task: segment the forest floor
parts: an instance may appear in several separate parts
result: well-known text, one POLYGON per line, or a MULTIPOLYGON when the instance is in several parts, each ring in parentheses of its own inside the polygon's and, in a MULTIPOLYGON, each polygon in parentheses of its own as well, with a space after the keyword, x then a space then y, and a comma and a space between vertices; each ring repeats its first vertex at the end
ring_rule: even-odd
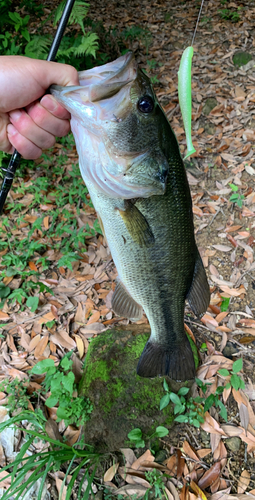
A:
MULTIPOLYGON (((164 464, 154 464, 158 470, 167 471, 172 477, 167 494, 169 498, 204 498, 209 495, 213 500, 224 499, 231 495, 240 496, 246 491, 255 499, 255 377, 254 370, 255 348, 255 263, 254 259, 255 237, 255 43, 254 33, 255 1, 227 2, 216 0, 205 2, 195 40, 192 75, 192 134, 196 153, 185 162, 192 195, 196 239, 206 270, 211 290, 211 304, 201 321, 194 319, 187 306, 185 318, 186 326, 194 333, 200 352, 201 363, 197 375, 202 380, 210 383, 207 396, 231 379, 218 373, 219 369, 232 369, 234 360, 242 358, 244 366, 239 374, 245 385, 243 389, 233 386, 224 390, 221 398, 227 410, 227 424, 214 406, 205 415, 205 421, 198 429, 181 423, 162 442, 168 454, 164 464), (250 53, 251 61, 241 67, 234 64, 233 57, 239 52, 250 53), (236 202, 229 199, 236 193, 236 202)), ((30 280, 44 284, 49 288, 36 292, 38 299, 35 310, 26 306, 23 299, 6 301, 0 312, 1 332, 0 379, 10 378, 27 379, 27 372, 35 362, 50 357, 56 361, 72 348, 80 361, 84 361, 90 339, 116 324, 128 324, 127 319, 114 316, 110 306, 117 272, 103 236, 97 232, 96 214, 84 189, 76 187, 83 184, 76 171, 77 155, 74 144, 68 140, 64 146, 58 142, 49 155, 27 168, 24 176, 16 179, 11 192, 11 200, 1 224, 1 235, 8 244, 0 253, 2 272, 8 266, 19 267, 18 258, 24 259, 24 272, 28 267, 31 272, 30 280), (80 261, 73 258, 73 253, 80 251, 78 233, 86 230, 86 253, 80 253, 80 261), (29 237, 31 243, 25 248, 20 248, 10 263, 7 259, 8 254, 15 255, 16 246, 29 237), (62 187, 70 186, 69 195, 60 203, 62 187), (68 257, 63 257, 62 246, 70 247, 68 257), (64 176, 58 168, 65 156, 64 176), (48 183, 39 179, 49 177, 50 170, 52 178, 48 183), (81 193, 71 194, 73 184, 81 193), (26 258, 20 256, 23 250, 27 252, 26 258)), ((158 99, 165 111, 179 142, 181 154, 185 155, 186 144, 177 91, 177 74, 182 53, 191 43, 200 5, 194 0, 182 3, 174 1, 112 0, 111 6, 102 0, 96 0, 91 4, 89 15, 94 22, 102 22, 109 38, 102 29, 100 37, 111 57, 120 55, 115 33, 127 30, 126 47, 134 51, 139 63, 152 78, 158 99)), ((118 470, 112 469, 104 481, 111 488, 133 486, 133 495, 147 487, 145 477, 130 476, 117 482, 118 470)), ((7 272, 2 283, 11 290, 26 290, 24 275, 7 272)), ((155 460, 148 449, 143 457, 146 462, 155 460)), ((61 422, 58 430, 69 435, 61 422)), ((138 324, 148 324, 145 314, 138 324)), ((7 394, 3 391, 0 395, 3 404, 7 394)), ((140 463, 134 463, 133 471, 140 467, 140 463)), ((6 463, 2 452, 1 463, 6 463)))

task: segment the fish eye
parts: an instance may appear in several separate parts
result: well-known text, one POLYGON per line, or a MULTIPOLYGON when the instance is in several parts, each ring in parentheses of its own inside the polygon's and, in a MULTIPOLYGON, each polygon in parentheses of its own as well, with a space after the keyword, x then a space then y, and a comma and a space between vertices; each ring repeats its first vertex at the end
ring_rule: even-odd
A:
POLYGON ((150 113, 153 111, 154 107, 154 102, 151 96, 145 95, 139 99, 137 104, 138 110, 142 112, 143 113, 150 113))

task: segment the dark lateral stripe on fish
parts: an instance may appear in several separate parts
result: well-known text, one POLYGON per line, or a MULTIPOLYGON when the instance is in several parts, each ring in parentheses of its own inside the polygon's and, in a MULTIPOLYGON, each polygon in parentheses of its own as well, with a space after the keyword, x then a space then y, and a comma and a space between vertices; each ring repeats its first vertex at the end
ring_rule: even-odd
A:
POLYGON ((137 368, 137 374, 142 377, 152 378, 158 376, 167 376, 177 381, 184 381, 193 379, 195 376, 195 366, 194 357, 187 337, 184 337, 182 344, 178 344, 174 346, 165 346, 148 341, 140 358, 137 368))

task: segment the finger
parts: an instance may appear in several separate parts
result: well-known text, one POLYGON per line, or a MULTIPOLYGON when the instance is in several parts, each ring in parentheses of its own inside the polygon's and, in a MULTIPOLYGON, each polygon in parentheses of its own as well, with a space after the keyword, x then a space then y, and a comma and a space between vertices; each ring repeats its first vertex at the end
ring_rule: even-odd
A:
POLYGON ((44 130, 34 123, 31 117, 23 110, 13 110, 9 115, 10 121, 21 135, 36 145, 39 149, 47 149, 54 146, 55 142, 55 137, 50 133, 44 130))
POLYGON ((12 124, 7 125, 7 134, 9 142, 25 159, 36 159, 40 157, 42 153, 42 150, 25 137, 20 134, 12 124))
MULTIPOLYGON (((70 123, 69 119, 62 119, 55 116, 41 105, 39 102, 32 104, 26 108, 27 113, 29 116, 37 126, 55 136, 61 137, 65 135, 69 132, 70 128, 70 123)), ((64 117, 69 118, 69 114, 61 105, 59 110, 57 105, 56 112, 64 117)))
POLYGON ((53 96, 49 95, 44 95, 40 101, 41 106, 42 106, 55 116, 62 119, 70 119, 71 117, 70 113, 60 104, 59 104, 53 96))
POLYGON ((8 139, 7 132, 7 126, 9 122, 9 118, 7 114, 3 113, 0 113, 0 150, 6 152, 6 153, 10 153, 14 152, 11 150, 13 149, 8 139))

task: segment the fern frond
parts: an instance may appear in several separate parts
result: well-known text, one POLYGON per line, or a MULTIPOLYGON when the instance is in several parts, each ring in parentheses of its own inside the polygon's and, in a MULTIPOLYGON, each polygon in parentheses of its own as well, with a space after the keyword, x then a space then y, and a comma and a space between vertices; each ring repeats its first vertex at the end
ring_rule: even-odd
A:
POLYGON ((94 33, 90 33, 92 32, 86 34, 86 35, 82 37, 81 42, 78 47, 75 48, 74 55, 77 56, 85 55, 89 56, 90 55, 94 57, 95 59, 96 55, 96 50, 98 50, 98 36, 94 33))
POLYGON ((48 50, 51 45, 51 41, 48 36, 48 35, 41 36, 37 35, 35 35, 30 42, 26 45, 25 50, 25 55, 32 58, 46 59, 48 52, 48 50))
MULTIPOLYGON (((74 24, 78 23, 80 26, 85 36, 85 34, 84 26, 83 22, 88 12, 89 6, 89 4, 85 2, 76 0, 73 7, 69 20, 68 24, 74 24)), ((66 2, 66 0, 63 0, 59 5, 56 10, 54 21, 54 25, 56 25, 60 18, 63 12, 66 2)))

